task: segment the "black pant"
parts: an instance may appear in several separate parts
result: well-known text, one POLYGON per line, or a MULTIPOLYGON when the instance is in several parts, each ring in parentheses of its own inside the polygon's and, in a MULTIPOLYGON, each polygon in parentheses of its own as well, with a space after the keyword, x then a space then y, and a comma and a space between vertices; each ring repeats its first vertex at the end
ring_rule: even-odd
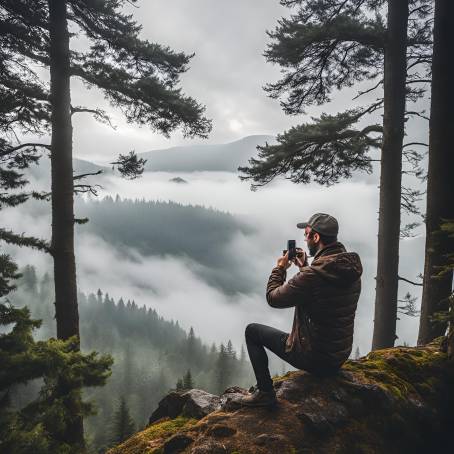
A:
POLYGON ((275 328, 264 325, 254 323, 247 326, 245 332, 246 343, 250 359, 257 381, 257 387, 263 391, 268 391, 273 389, 273 382, 271 378, 268 366, 268 358, 265 347, 294 367, 298 369, 310 370, 311 369, 306 358, 297 353, 285 351, 285 345, 288 334, 275 328))

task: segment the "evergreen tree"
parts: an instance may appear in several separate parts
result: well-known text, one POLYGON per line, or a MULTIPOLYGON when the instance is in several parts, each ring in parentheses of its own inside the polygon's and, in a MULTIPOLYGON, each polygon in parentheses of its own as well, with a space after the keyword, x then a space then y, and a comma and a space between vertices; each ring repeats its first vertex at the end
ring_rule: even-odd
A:
POLYGON ((407 34, 409 10, 408 0, 388 0, 388 29, 386 39, 384 68, 384 96, 383 141, 381 159, 378 248, 374 326, 372 349, 379 349, 393 346, 396 338, 397 302, 399 266, 399 247, 401 216, 401 197, 402 153, 404 133, 406 92, 407 58, 407 34))
POLYGON ((236 353, 233 347, 233 345, 230 339, 229 339, 227 344, 226 351, 227 354, 230 358, 235 359, 236 359, 236 353))
POLYGON ((176 391, 181 391, 185 388, 183 383, 183 379, 179 378, 177 381, 176 386, 176 391))
MULTIPOLYGON (((373 80, 375 85, 361 93, 357 97, 383 87, 384 96, 376 102, 334 115, 323 114, 309 123, 294 127, 277 138, 277 144, 258 147, 258 157, 249 161, 250 166, 238 168, 244 174, 239 178, 252 180, 254 189, 269 182, 278 175, 284 175, 294 183, 308 183, 313 179, 320 184, 331 185, 359 170, 371 172, 374 159, 368 154, 371 149, 381 148, 381 170, 376 307, 374 334, 374 348, 394 345, 397 310, 398 252, 401 201, 405 205, 401 192, 402 144, 404 130, 405 100, 417 100, 423 91, 404 85, 419 82, 417 71, 407 75, 407 67, 423 66, 428 61, 421 55, 430 43, 430 1, 411 0, 412 9, 409 13, 407 0, 374 1, 352 0, 282 0, 282 4, 292 7, 298 5, 298 10, 290 18, 280 20, 278 28, 269 34, 273 40, 265 53, 268 60, 284 68, 284 78, 266 88, 271 97, 282 98, 281 104, 286 114, 300 115, 308 105, 327 103, 330 99, 332 90, 351 86, 357 82, 373 80), (375 124, 359 126, 359 122, 382 110, 384 114, 383 125, 375 124), (386 2, 388 6, 387 25, 380 14, 381 8, 386 2), (407 33, 409 15, 412 19, 407 33)), ((407 208, 414 209, 411 196, 407 208)), ((408 159, 416 154, 408 152, 408 159)))
MULTIPOLYGON (((79 323, 74 245, 74 223, 83 221, 74 217, 74 192, 94 192, 91 185, 79 183, 86 175, 73 175, 72 162, 72 114, 90 112, 100 119, 108 122, 107 116, 100 109, 71 106, 70 79, 73 75, 83 80, 88 86, 100 88, 111 103, 122 110, 128 121, 146 125, 167 136, 176 128, 182 126, 185 136, 206 136, 212 125, 203 115, 204 108, 188 97, 183 96, 177 86, 180 74, 185 71, 191 57, 140 39, 140 26, 121 10, 125 3, 136 3, 136 0, 120 0, 97 2, 82 0, 15 1, 3 0, 0 4, 4 32, 1 36, 1 48, 7 49, 6 61, 25 61, 12 74, 13 78, 37 63, 50 69, 50 90, 30 82, 25 88, 29 89, 24 103, 28 103, 37 109, 35 129, 41 133, 51 125, 51 144, 13 147, 7 144, 5 154, 17 153, 18 148, 22 151, 23 161, 36 157, 36 148, 40 146, 50 150, 52 190, 52 236, 50 249, 46 244, 34 243, 51 252, 54 262, 55 302, 58 339, 66 340, 73 336, 79 339, 79 323), (68 22, 74 24, 89 41, 89 51, 71 51, 68 22)), ((128 155, 121 155, 115 163, 122 174, 128 178, 133 178, 141 173, 144 163, 132 152, 128 155)), ((67 441, 71 444, 83 446, 83 421, 74 415, 74 423, 67 433, 67 441)), ((76 393, 61 383, 62 394, 80 400, 76 393)), ((33 78, 40 79, 28 70, 28 82, 33 78)), ((18 107, 12 101, 9 112, 18 107)), ((8 238, 3 231, 2 238, 8 238)), ((74 345, 78 349, 78 341, 74 345)))
POLYGON ((191 326, 188 334, 187 343, 187 360, 189 364, 193 364, 196 356, 196 342, 195 333, 193 327, 191 326))
POLYGON ((361 357, 360 351, 358 345, 355 350, 354 359, 357 360, 361 357))
POLYGON ((32 293, 36 294, 37 292, 37 279, 35 270, 34 266, 26 265, 21 272, 22 277, 21 278, 23 284, 26 290, 32 293))
POLYGON ((186 389, 193 389, 194 387, 194 383, 190 369, 188 369, 188 370, 184 376, 183 379, 183 388, 186 389))
POLYGON ((216 386, 218 394, 222 394, 227 387, 230 380, 229 357, 226 350, 226 347, 221 343, 219 350, 218 357, 216 365, 215 373, 216 377, 216 386))
MULTIPOLYGON (((432 315, 429 320, 432 330, 437 330, 441 333, 445 333, 447 325, 448 330, 444 345, 450 359, 454 357, 454 289, 445 299, 440 301, 438 306, 443 308, 432 315)), ((452 275, 454 271, 454 247, 451 247, 444 255, 444 260, 437 268, 437 273, 431 276, 434 281, 440 280, 443 281, 447 275, 452 275)), ((435 233, 440 237, 441 241, 454 241, 454 218, 442 223, 439 231, 435 233)))
POLYGON ((0 332, 6 333, 0 335, 0 361, 2 365, 0 372, 0 389, 2 405, 0 405, 0 452, 43 453, 57 452, 80 453, 79 447, 69 445, 64 437, 68 427, 72 425, 73 414, 82 415, 94 414, 90 403, 82 402, 80 406, 69 410, 60 395, 59 385, 63 381, 80 386, 102 386, 111 372, 112 358, 108 356, 97 357, 95 353, 84 355, 73 348, 77 340, 73 338, 66 341, 52 339, 45 341, 34 342, 32 331, 40 326, 40 321, 31 319, 28 308, 16 309, 10 305, 0 304, 0 332), (10 391, 13 387, 38 378, 43 378, 43 385, 38 397, 17 413, 9 407, 10 391), (13 327, 5 332, 4 327, 13 327))
POLYGON ((118 444, 122 442, 128 438, 134 433, 135 429, 134 421, 131 417, 128 406, 127 407, 126 399, 122 397, 116 411, 113 416, 112 431, 112 441, 114 444, 118 444))
POLYGON ((240 363, 242 364, 246 363, 246 352, 244 346, 245 345, 241 345, 240 356, 240 363))
POLYGON ((441 234, 441 223, 454 219, 454 206, 453 202, 454 186, 453 172, 454 164, 454 155, 452 148, 451 128, 454 123, 454 114, 452 109, 454 104, 454 89, 452 85, 454 74, 454 67, 452 60, 454 49, 453 39, 451 35, 454 23, 454 5, 452 1, 446 0, 435 0, 435 13, 431 97, 431 110, 429 128, 429 159, 427 181, 427 207, 425 220, 426 230, 425 260, 420 324, 418 338, 418 344, 424 344, 443 334, 446 329, 446 323, 432 323, 431 319, 437 311, 448 311, 452 288, 453 274, 451 269, 436 279, 434 278, 440 267, 446 263, 446 255, 454 252, 454 238, 441 234))

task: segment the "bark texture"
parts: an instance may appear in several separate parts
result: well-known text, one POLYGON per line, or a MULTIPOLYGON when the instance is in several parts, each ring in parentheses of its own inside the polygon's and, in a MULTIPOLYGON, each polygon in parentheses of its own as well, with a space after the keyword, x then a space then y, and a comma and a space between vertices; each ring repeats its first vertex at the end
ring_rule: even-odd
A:
POLYGON ((406 75, 406 60, 408 16, 408 0, 388 0, 388 26, 387 41, 385 46, 384 75, 384 100, 383 143, 381 161, 379 216, 378 243, 378 261, 377 265, 374 327, 372 349, 388 348, 394 345, 396 333, 399 252, 401 201, 402 148, 403 144, 404 129, 406 75))
POLYGON ((453 61, 454 51, 454 39, 452 35, 454 28, 454 2, 450 0, 436 0, 435 7, 434 42, 432 69, 432 83, 427 196, 426 229, 426 240, 424 274, 420 324, 418 338, 418 345, 424 344, 445 333, 446 324, 440 323, 435 324, 431 323, 430 318, 435 312, 448 309, 447 297, 452 293, 452 271, 448 273, 441 279, 434 279, 433 275, 437 273, 437 267, 446 264, 445 254, 453 249, 453 240, 446 237, 442 237, 436 233, 440 229, 441 219, 454 219, 454 147, 452 139, 452 129, 454 125, 454 65, 453 61))
MULTIPOLYGON (((52 115, 51 162, 52 218, 52 234, 51 247, 54 264, 55 296, 57 335, 58 339, 67 339, 73 336, 79 337, 79 324, 74 246, 73 172, 72 163, 72 128, 70 106, 70 63, 69 38, 67 22, 66 0, 49 0, 50 60, 50 94, 52 115)), ((83 420, 80 414, 80 400, 71 385, 62 380, 59 384, 59 391, 74 418, 67 422, 67 427, 62 440, 73 446, 83 447, 83 420)))

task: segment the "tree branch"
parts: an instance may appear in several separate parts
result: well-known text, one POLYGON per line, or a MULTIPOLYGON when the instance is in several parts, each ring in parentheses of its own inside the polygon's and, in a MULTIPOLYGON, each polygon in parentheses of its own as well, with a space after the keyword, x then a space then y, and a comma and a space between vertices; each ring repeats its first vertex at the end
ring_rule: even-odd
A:
POLYGON ((42 147, 48 149, 49 151, 51 150, 51 146, 47 144, 37 143, 25 143, 9 149, 6 151, 9 153, 17 151, 23 148, 30 147, 42 147))
POLYGON ((98 175, 104 172, 102 171, 104 170, 98 170, 97 172, 81 174, 73 176, 73 180, 79 180, 88 176, 93 176, 98 175))
POLYGON ((423 283, 418 283, 402 277, 400 276, 398 276, 398 280, 401 280, 416 286, 423 286, 423 283))

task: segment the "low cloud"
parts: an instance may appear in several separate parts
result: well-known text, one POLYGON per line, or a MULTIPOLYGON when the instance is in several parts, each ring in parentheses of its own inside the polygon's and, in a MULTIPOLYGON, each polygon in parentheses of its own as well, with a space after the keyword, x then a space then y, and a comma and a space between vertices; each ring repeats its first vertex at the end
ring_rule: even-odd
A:
MULTIPOLYGON (((363 354, 370 349, 373 319, 376 261, 377 212, 378 198, 376 185, 359 182, 345 182, 329 188, 322 188, 316 185, 299 186, 280 180, 256 192, 251 192, 248 185, 233 174, 218 172, 205 172, 177 174, 188 181, 188 185, 176 185, 168 181, 175 173, 148 173, 134 182, 126 182, 116 177, 108 177, 103 194, 119 195, 123 198, 138 198, 171 200, 185 204, 199 204, 230 212, 255 228, 253 234, 237 233, 228 245, 222 245, 241 267, 241 271, 250 277, 254 290, 248 294, 226 295, 206 281, 200 279, 199 264, 188 258, 146 256, 135 250, 130 250, 127 256, 99 237, 82 232, 76 238, 79 289, 87 293, 94 292, 99 288, 115 298, 135 299, 137 304, 155 308, 165 318, 177 320, 185 328, 192 326, 205 342, 225 342, 230 338, 238 348, 243 341, 244 327, 251 322, 270 324, 286 331, 290 330, 293 314, 292 310, 278 310, 268 307, 265 300, 265 287, 269 274, 288 239, 296 239, 299 244, 303 244, 302 232, 296 228, 296 223, 309 218, 314 212, 329 212, 338 218, 340 226, 340 239, 348 249, 358 251, 364 266, 363 289, 358 308, 355 329, 355 343, 363 354)), ((27 206, 3 211, 8 226, 25 233, 48 238, 50 230, 50 217, 27 212, 27 206)), ((422 267, 423 237, 402 241, 401 252, 401 274, 413 279, 422 267)), ((9 248, 22 266, 32 262, 42 271, 51 269, 50 259, 42 254, 25 249, 9 248)), ((416 342, 417 320, 402 316, 398 326, 399 341, 416 342)), ((402 286, 400 295, 404 294, 408 287, 402 286)))

